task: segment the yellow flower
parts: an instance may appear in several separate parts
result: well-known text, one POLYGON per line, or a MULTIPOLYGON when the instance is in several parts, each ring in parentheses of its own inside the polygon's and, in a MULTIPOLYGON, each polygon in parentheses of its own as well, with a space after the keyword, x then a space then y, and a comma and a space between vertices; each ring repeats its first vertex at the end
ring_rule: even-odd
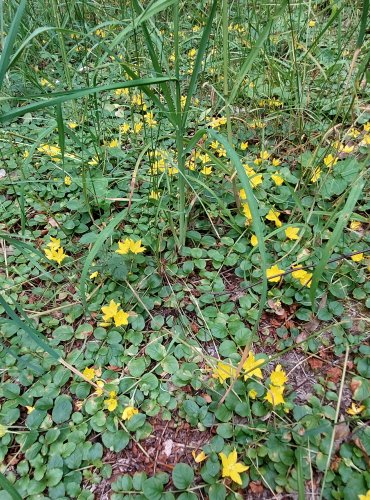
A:
POLYGON ((129 420, 135 415, 139 413, 139 410, 136 408, 132 406, 126 406, 124 410, 121 417, 124 420, 129 420))
POLYGON ((188 52, 188 56, 190 59, 194 59, 196 55, 196 49, 194 48, 190 49, 188 52))
POLYGON ((67 124, 70 129, 74 129, 78 127, 78 123, 76 122, 70 121, 72 122, 68 122, 67 124))
POLYGON ((136 242, 135 242, 131 240, 130 245, 130 251, 135 254, 143 253, 146 249, 146 248, 141 245, 141 240, 139 240, 136 242))
POLYGON ((369 489, 365 495, 360 494, 359 496, 358 494, 358 500, 370 500, 370 491, 369 489))
POLYGON ((3 426, 5 425, 0 424, 0 438, 4 436, 7 432, 7 427, 3 426))
POLYGON ((365 132, 370 132, 370 122, 368 122, 364 124, 363 128, 365 132))
POLYGON ((250 389, 252 390, 249 390, 248 394, 249 398, 253 399, 252 400, 256 399, 257 395, 257 393, 254 389, 250 389))
POLYGON ((58 248, 45 248, 44 251, 45 255, 49 260, 54 261, 55 261, 60 265, 62 262, 67 256, 64 252, 63 246, 58 248))
POLYGON ((273 159, 272 160, 272 164, 274 167, 278 167, 281 163, 281 160, 275 158, 273 159))
POLYGON ((324 158, 324 163, 326 167, 331 168, 338 162, 338 158, 333 156, 334 155, 330 154, 325 157, 324 158))
POLYGON ((346 410, 347 413, 354 416, 360 414, 365 408, 365 406, 364 405, 360 405, 358 406, 353 402, 352 401, 351 407, 346 410))
POLYGON ((111 412, 115 410, 116 409, 118 405, 118 401, 116 392, 115 391, 111 391, 109 394, 109 398, 105 400, 104 401, 104 405, 106 406, 107 410, 111 412))
POLYGON ((95 370, 92 368, 90 368, 86 367, 83 371, 82 373, 86 379, 91 380, 93 380, 95 376, 95 370))
POLYGON ((152 190, 151 192, 150 190, 149 197, 150 199, 157 200, 161 197, 160 192, 152 190))
POLYGON ((241 200, 246 200, 247 198, 246 194, 244 189, 240 189, 239 192, 239 196, 241 200))
POLYGON ((99 157, 95 156, 87 163, 92 166, 96 166, 98 163, 98 158, 99 157))
POLYGON ((61 152, 60 147, 55 145, 41 144, 39 148, 37 148, 38 151, 42 153, 46 154, 53 157, 57 155, 61 154, 61 152))
POLYGON ((167 171, 168 175, 172 176, 173 175, 177 174, 179 171, 177 167, 173 167, 171 166, 167 168, 167 171))
POLYGON ((124 123, 120 125, 119 129, 121 133, 122 134, 126 134, 130 129, 130 125, 128 123, 124 123))
POLYGON ((52 237, 50 237, 50 242, 46 245, 51 249, 55 249, 55 250, 59 248, 60 246, 60 239, 52 237))
POLYGON ((242 205, 243 213, 247 220, 247 222, 248 224, 251 220, 252 222, 252 216, 248 203, 243 203, 242 205))
POLYGON ((24 154, 22 155, 24 159, 27 159, 29 156, 29 152, 30 151, 26 150, 22 153, 24 154))
POLYGON ((304 274, 299 280, 302 286, 307 286, 309 289, 311 285, 312 276, 312 273, 308 272, 305 271, 304 274))
POLYGON ((352 255, 351 258, 354 262, 360 262, 364 259, 364 255, 363 253, 359 253, 359 254, 352 255))
POLYGON ((279 387, 271 385, 270 385, 267 393, 264 399, 274 406, 276 406, 280 404, 285 402, 283 395, 284 390, 284 386, 279 387))
POLYGON ((144 119, 146 123, 149 127, 154 127, 156 124, 157 126, 157 122, 154 118, 153 112, 149 112, 144 115, 144 119))
POLYGON ((347 154, 351 153, 352 151, 353 153, 354 147, 353 145, 351 146, 347 144, 343 148, 343 152, 347 154))
POLYGON ((64 184, 67 186, 70 186, 72 182, 72 180, 70 176, 65 176, 64 180, 64 184))
POLYGON ((275 222, 276 227, 281 227, 282 225, 282 223, 279 218, 280 213, 273 209, 270 209, 266 217, 267 220, 275 222))
POLYGON ((135 134, 139 134, 141 131, 143 127, 143 123, 141 122, 137 122, 136 124, 135 122, 133 129, 135 134))
POLYGON ((105 31, 101 29, 97 29, 95 32, 96 35, 101 38, 105 38, 106 36, 106 35, 105 31))
POLYGON ((53 87, 53 84, 48 81, 47 79, 43 78, 41 78, 40 81, 41 86, 53 87))
POLYGON ((243 369, 247 372, 244 375, 244 380, 248 380, 247 379, 252 377, 263 378, 262 372, 260 368, 258 367, 260 366, 264 363, 263 359, 256 360, 252 351, 250 351, 246 360, 243 365, 243 369))
POLYGON ((262 183, 263 181, 263 179, 262 174, 256 174, 255 171, 251 177, 250 176, 250 181, 252 188, 256 187, 262 183))
POLYGON ((322 172, 320 167, 317 167, 314 171, 312 176, 311 177, 311 182, 316 182, 320 179, 321 175, 322 172))
POLYGON ((237 453, 235 448, 227 457, 224 453, 219 453, 222 463, 222 477, 230 477, 236 484, 242 485, 242 481, 240 473, 247 471, 249 467, 243 464, 237 462, 237 453))
POLYGON ((311 19, 308 23, 308 25, 310 28, 315 27, 316 23, 316 21, 312 20, 311 19))
POLYGON ((264 150, 260 152, 260 156, 261 160, 267 160, 270 156, 271 155, 267 152, 269 151, 264 150))
POLYGON ((283 386, 288 380, 286 373, 282 368, 283 367, 279 364, 278 364, 273 372, 271 373, 270 378, 272 385, 279 387, 283 386))
POLYGON ((120 96, 124 95, 128 95, 129 93, 129 89, 127 88, 119 88, 121 89, 116 89, 115 91, 115 95, 120 96))
POLYGON ((243 152, 244 151, 248 148, 249 143, 248 145, 248 142, 243 142, 240 144, 240 148, 243 152))
POLYGON ((115 148, 119 147, 119 143, 118 139, 113 139, 113 140, 109 142, 108 147, 111 148, 115 148))
POLYGON ((123 255, 125 255, 131 252, 135 254, 143 253, 146 249, 146 248, 141 246, 141 239, 136 242, 129 238, 128 238, 123 241, 119 241, 118 243, 118 247, 120 247, 114 252, 123 255))
POLYGON ((285 234, 288 239, 293 240, 297 240, 299 239, 299 235, 298 235, 300 228, 292 227, 287 227, 289 228, 285 229, 285 234))
POLYGON ((254 247, 258 245, 258 240, 256 236, 257 235, 252 235, 251 239, 250 240, 252 246, 254 247))
POLYGON ((195 450, 193 450, 192 453, 193 458, 196 463, 200 463, 206 459, 207 457, 207 455, 202 451, 198 454, 197 455, 195 450))
POLYGON ((279 268, 278 265, 273 265, 273 266, 267 269, 266 270, 266 275, 268 279, 268 281, 273 282, 279 282, 281 278, 279 275, 284 274, 284 271, 279 268))
POLYGON ((217 150, 219 146, 219 142, 215 140, 216 141, 212 141, 210 145, 211 148, 215 150, 217 150))
POLYGON ((31 406, 25 406, 25 407, 27 410, 27 414, 28 414, 32 413, 35 409, 35 407, 31 406))
POLYGON ((131 99, 131 103, 140 107, 145 111, 147 109, 147 105, 145 103, 143 96, 140 94, 134 94, 131 99))
POLYGON ((203 175, 210 175, 212 172, 212 167, 208 166, 204 166, 200 171, 203 175))
POLYGON ((97 380, 96 382, 97 388, 94 394, 98 395, 96 396, 101 396, 103 394, 104 390, 104 381, 100 380, 97 380))
POLYGON ((271 174, 271 177, 275 184, 278 186, 282 185, 284 182, 284 181, 283 177, 276 172, 273 174, 271 174))
POLYGON ((219 147, 216 151, 216 152, 219 158, 220 157, 226 157, 226 150, 223 146, 219 147))
POLYGON ((362 226, 361 222, 357 221, 351 221, 350 225, 350 229, 351 229, 355 231, 361 230, 362 226))
POLYGON ((91 273, 89 277, 92 281, 94 279, 100 274, 98 273, 100 272, 96 271, 92 273, 91 273))
POLYGON ((227 379, 235 377, 236 373, 236 368, 228 364, 218 361, 217 366, 213 373, 213 378, 218 378, 219 382, 222 383, 227 379))
POLYGON ((360 131, 355 128, 351 127, 348 131, 347 134, 349 137, 356 138, 360 135, 360 131))
POLYGON ((115 326, 117 327, 128 324, 128 320, 129 314, 123 311, 124 310, 119 310, 114 316, 113 318, 115 326))
POLYGON ((114 318, 115 315, 117 315, 119 308, 120 304, 115 302, 114 300, 111 300, 108 306, 104 306, 101 308, 103 315, 103 319, 104 321, 108 321, 114 318))
MULTIPOLYGON (((305 270, 298 267, 297 270, 293 271, 292 274, 293 278, 298 279, 298 280, 306 276, 306 272, 305 270)), ((293 270, 294 269, 298 266, 292 266, 293 270)))
POLYGON ((360 144, 364 146, 366 145, 370 145, 370 136, 369 134, 365 134, 360 144))

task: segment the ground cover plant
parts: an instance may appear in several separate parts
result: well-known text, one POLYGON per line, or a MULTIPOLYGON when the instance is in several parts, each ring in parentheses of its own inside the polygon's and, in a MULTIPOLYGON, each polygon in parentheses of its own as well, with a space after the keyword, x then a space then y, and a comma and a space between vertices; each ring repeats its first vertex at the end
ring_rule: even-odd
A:
POLYGON ((368 1, 321 0, 260 2, 255 0, 182 2, 175 0, 89 2, 73 0, 68 2, 24 1, 1 4, 0 112, 0 286, 0 499, 167 499, 316 498, 343 500, 370 499, 370 405, 369 286, 370 258, 368 178, 370 143, 368 1))

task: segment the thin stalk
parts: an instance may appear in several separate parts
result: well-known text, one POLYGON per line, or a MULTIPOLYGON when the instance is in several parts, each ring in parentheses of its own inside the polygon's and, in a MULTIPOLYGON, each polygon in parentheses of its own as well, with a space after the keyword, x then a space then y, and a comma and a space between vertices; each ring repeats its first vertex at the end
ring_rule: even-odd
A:
POLYGON ((335 436, 335 427, 338 421, 340 412, 340 408, 342 400, 344 385, 348 362, 349 352, 349 345, 347 345, 346 348, 344 363, 340 387, 339 390, 338 399, 335 417, 333 424, 333 428, 331 438, 330 447, 323 479, 322 483, 320 496, 320 500, 323 498, 324 490, 326 482, 327 474, 330 467, 331 459, 334 446, 335 436))
MULTIPOLYGON (((224 97, 226 104, 225 110, 227 122, 227 137, 230 144, 232 145, 232 137, 231 114, 231 109, 230 104, 228 100, 229 92, 228 78, 229 56, 229 35, 228 26, 229 22, 228 9, 228 0, 223 0, 222 5, 222 42, 223 64, 223 89, 224 97)), ((235 199, 236 204, 239 209, 240 206, 240 199, 239 199, 236 181, 236 176, 233 176, 232 181, 232 187, 235 199)))
POLYGON ((175 59, 175 78, 176 100, 175 105, 176 111, 175 116, 176 138, 179 174, 178 177, 179 201, 179 247, 181 247, 185 244, 186 234, 185 200, 185 180, 184 146, 183 141, 184 129, 182 121, 181 98, 180 73, 179 42, 179 1, 174 4, 174 37, 175 59))

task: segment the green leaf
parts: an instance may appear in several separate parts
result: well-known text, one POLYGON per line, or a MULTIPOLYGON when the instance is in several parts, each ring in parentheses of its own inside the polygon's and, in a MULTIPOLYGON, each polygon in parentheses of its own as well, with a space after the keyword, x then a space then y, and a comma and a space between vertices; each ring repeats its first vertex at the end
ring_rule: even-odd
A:
POLYGON ((160 479, 156 477, 152 477, 152 478, 147 479, 144 481, 142 486, 143 492, 146 498, 150 500, 161 500, 164 487, 163 483, 160 479))
POLYGON ((55 399, 54 406, 52 412, 52 418, 55 423, 59 424, 67 421, 70 417, 72 411, 72 407, 71 398, 65 394, 59 396, 55 399))
POLYGON ((192 468, 188 465, 183 463, 179 463, 175 465, 172 475, 172 479, 175 486, 179 489, 185 489, 189 487, 192 483, 194 479, 194 472, 192 468))
POLYGON ((226 498, 226 494, 227 494, 225 486, 222 484, 217 483, 212 485, 211 485, 209 489, 209 497, 213 500, 223 500, 226 498))
POLYGON ((128 445, 130 438, 129 434, 123 430, 119 430, 115 432, 107 431, 102 434, 102 440, 104 445, 112 451, 119 452, 121 451, 128 445))
POLYGON ((50 487, 56 486, 61 480, 63 476, 63 470, 58 468, 51 468, 53 469, 48 469, 45 475, 45 478, 47 486, 50 487))

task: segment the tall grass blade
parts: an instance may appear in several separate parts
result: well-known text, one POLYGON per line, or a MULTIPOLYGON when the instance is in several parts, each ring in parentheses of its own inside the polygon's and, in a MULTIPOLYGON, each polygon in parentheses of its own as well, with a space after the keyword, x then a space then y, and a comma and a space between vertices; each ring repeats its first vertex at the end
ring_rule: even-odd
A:
POLYGON ((87 309, 86 292, 85 290, 86 286, 86 282, 89 269, 94 259, 98 253, 106 239, 110 237, 112 233, 118 224, 124 219, 129 210, 125 209, 115 216, 99 235, 96 240, 87 257, 81 274, 80 281, 80 291, 83 308, 87 309))
POLYGON ((7 303, 0 294, 0 304, 4 309, 6 313, 13 323, 26 332, 38 346, 50 355, 54 359, 58 361, 61 359, 59 353, 49 346, 46 338, 39 332, 21 319, 15 312, 7 303))
POLYGON ((0 487, 4 490, 10 495, 13 500, 22 500, 21 496, 18 492, 5 476, 0 471, 0 487))
POLYGON ((183 111, 183 125, 185 125, 189 108, 191 101, 192 96, 193 96, 196 89, 197 82, 201 67, 204 61, 204 57, 208 43, 212 25, 213 20, 215 16, 217 8, 217 0, 213 0, 212 6, 205 26, 202 35, 196 57, 187 92, 185 105, 183 111))
POLYGON ((90 87, 57 93, 42 95, 45 100, 30 104, 0 116, 0 123, 5 123, 14 119, 27 113, 31 113, 38 110, 64 103, 64 102, 95 94, 102 92, 123 88, 142 87, 158 84, 168 81, 173 80, 173 78, 167 77, 159 77, 157 78, 150 78, 134 80, 112 84, 90 87))
POLYGON ((288 0, 283 0, 280 6, 272 16, 263 30, 242 66, 237 76, 236 75, 235 83, 230 92, 228 100, 229 106, 233 102, 239 90, 240 85, 251 68, 263 44, 269 35, 271 29, 275 21, 284 11, 288 3, 288 0))
POLYGON ((360 24, 360 29, 356 45, 356 49, 360 49, 363 44, 365 35, 366 34, 367 22, 369 18, 369 0, 363 0, 362 12, 360 24))
POLYGON ((26 4, 26 0, 21 0, 11 25, 5 42, 3 51, 0 58, 0 89, 1 89, 6 74, 8 70, 11 54, 13 50, 13 46, 16 39, 18 33, 21 20, 23 16, 26 4))
MULTIPOLYGON (((123 29, 123 31, 117 35, 110 45, 108 50, 113 51, 115 47, 121 43, 135 30, 143 23, 148 20, 155 15, 159 13, 172 5, 179 0, 158 0, 145 8, 139 16, 133 20, 133 22, 123 29)), ((106 57, 106 53, 98 62, 98 67, 102 64, 106 57)))
POLYGON ((322 256, 313 274, 310 290, 310 295, 312 307, 314 307, 317 289, 319 281, 329 260, 334 248, 341 236, 343 231, 346 226, 360 196, 365 185, 363 177, 359 176, 356 180, 351 189, 343 209, 338 215, 338 219, 334 229, 322 253, 322 256))
POLYGON ((265 226, 259 214, 258 205, 251 186, 250 181, 242 164, 236 152, 226 139, 220 134, 213 130, 209 130, 208 135, 222 144, 226 150, 226 152, 231 162, 234 166, 240 179, 242 186, 245 191, 252 216, 252 228, 258 240, 258 247, 261 257, 261 263, 262 279, 263 279, 258 316, 253 328, 254 333, 256 331, 260 320, 267 297, 267 279, 266 275, 267 263, 267 257, 264 239, 265 226))

